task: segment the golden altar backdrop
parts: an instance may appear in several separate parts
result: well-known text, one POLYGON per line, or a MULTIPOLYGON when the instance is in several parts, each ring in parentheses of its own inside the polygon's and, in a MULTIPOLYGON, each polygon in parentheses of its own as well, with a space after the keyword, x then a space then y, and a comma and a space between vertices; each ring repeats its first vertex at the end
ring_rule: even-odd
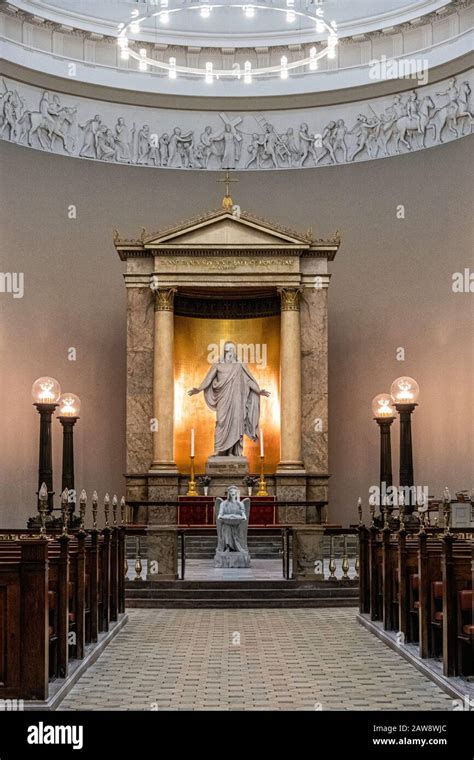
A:
MULTIPOLYGON (((262 389, 267 389, 271 394, 269 398, 261 397, 260 425, 264 432, 265 452, 265 472, 275 472, 280 456, 280 393, 279 384, 280 362, 280 316, 275 316, 233 320, 229 319, 209 319, 175 316, 174 349, 175 377, 174 438, 175 461, 180 472, 188 473, 190 468, 190 446, 191 428, 195 429, 195 474, 204 473, 207 458, 214 453, 215 414, 207 407, 203 393, 191 397, 187 395, 187 390, 200 385, 206 375, 215 354, 221 348, 224 341, 233 341, 241 350, 242 357, 262 389)), ((260 468, 259 443, 244 437, 244 455, 249 459, 249 473, 257 474, 260 468)))

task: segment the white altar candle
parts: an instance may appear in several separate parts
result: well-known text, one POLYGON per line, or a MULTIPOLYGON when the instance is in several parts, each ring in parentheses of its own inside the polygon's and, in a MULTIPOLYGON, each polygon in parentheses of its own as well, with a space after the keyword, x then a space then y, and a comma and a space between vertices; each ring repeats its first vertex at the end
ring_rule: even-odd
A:
POLYGON ((191 432, 191 457, 193 457, 195 456, 194 443, 194 429, 192 429, 191 432))
POLYGON ((261 429, 260 432, 260 456, 263 457, 264 455, 264 442, 263 429, 261 429))

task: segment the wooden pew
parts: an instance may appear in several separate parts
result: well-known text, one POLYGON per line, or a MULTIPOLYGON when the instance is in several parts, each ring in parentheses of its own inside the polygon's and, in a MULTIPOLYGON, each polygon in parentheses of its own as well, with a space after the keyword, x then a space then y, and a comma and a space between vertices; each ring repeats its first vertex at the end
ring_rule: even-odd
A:
POLYGON ((419 580, 419 626, 420 632, 419 647, 420 657, 425 658, 432 657, 436 654, 433 650, 433 635, 432 624, 434 611, 432 598, 433 588, 432 583, 441 580, 441 535, 431 535, 425 531, 421 531, 418 536, 419 544, 418 570, 419 580))
POLYGON ((473 542, 463 541, 455 538, 453 534, 443 535, 442 542, 442 560, 441 564, 443 588, 443 624, 442 628, 443 640, 443 672, 445 676, 458 675, 457 641, 458 633, 458 593, 462 590, 472 590, 472 581, 474 554, 473 549, 473 542))
POLYGON ((368 555, 369 564, 370 606, 370 616, 371 620, 383 620, 382 599, 382 543, 380 533, 376 527, 372 526, 369 530, 368 555))
POLYGON ((402 528, 398 533, 398 581, 399 583, 398 596, 399 630, 404 636, 406 642, 413 641, 416 637, 416 631, 412 619, 414 614, 416 599, 414 598, 412 580, 417 571, 418 556, 417 549, 417 543, 412 534, 407 532, 406 528, 402 528))
POLYGON ((97 643, 99 631, 109 630, 110 610, 114 608, 116 616, 125 608, 125 587, 121 557, 125 557, 125 528, 115 527, 115 550, 111 552, 110 529, 101 534, 96 528, 88 533, 82 529, 68 536, 56 532, 46 538, 31 537, 32 531, 9 531, 7 536, 17 540, 0 540, 0 698, 47 699, 49 679, 67 676, 71 658, 83 659, 87 643, 97 643), (115 580, 111 582, 111 554, 114 558, 115 580))
POLYGON ((459 675, 468 677, 474 675, 474 593, 472 589, 468 590, 462 590, 458 592, 458 609, 457 613, 458 625, 458 633, 457 637, 458 645, 458 671, 459 675))
POLYGON ((360 579, 359 584, 359 610, 361 614, 370 613, 370 585, 369 562, 369 530, 362 524, 359 528, 359 575, 360 579))
POLYGON ((4 558, 0 562, 0 698, 46 699, 48 691, 49 659, 49 612, 48 589, 48 546, 46 541, 39 539, 18 542, 19 546, 2 550, 4 558))

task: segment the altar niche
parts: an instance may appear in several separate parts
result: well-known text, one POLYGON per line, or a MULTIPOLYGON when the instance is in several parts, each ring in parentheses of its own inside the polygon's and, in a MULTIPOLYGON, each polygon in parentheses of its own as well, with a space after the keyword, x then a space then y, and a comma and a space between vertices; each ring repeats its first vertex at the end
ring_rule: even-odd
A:
MULTIPOLYGON (((232 343, 236 350, 236 363, 247 368, 261 389, 268 391, 270 395, 260 397, 257 436, 263 431, 264 440, 265 468, 269 474, 276 471, 280 456, 280 315, 234 319, 205 318, 206 306, 202 298, 200 317, 175 316, 174 323, 175 396, 174 401, 174 443, 175 461, 179 471, 185 474, 189 473, 190 431, 195 430, 195 469, 197 473, 204 473, 210 456, 214 454, 216 415, 208 406, 203 392, 190 396, 188 390, 198 388, 211 368, 216 366, 223 358, 225 343, 232 343)), ((258 473, 260 468, 260 442, 244 434, 242 455, 247 461, 247 473, 258 473)), ((255 307, 251 297, 235 294, 240 302, 247 302, 250 314, 255 307)))
MULTIPOLYGON (((337 235, 331 240, 315 240, 311 232, 301 234, 242 212, 235 217, 230 208, 224 208, 150 235, 144 229, 139 239, 124 240, 115 232, 113 241, 122 261, 126 261, 127 313, 127 492, 129 501, 175 501, 188 490, 191 428, 195 429, 196 475, 204 471, 205 462, 214 450, 213 434, 215 419, 201 395, 187 396, 185 392, 201 382, 223 342, 230 340, 245 354, 240 360, 247 363, 260 388, 268 390, 270 395, 260 397, 261 421, 265 439, 265 478, 269 495, 281 500, 301 501, 326 500, 328 477, 327 299, 329 280, 327 264, 335 258, 340 242, 337 235)), ((178 510, 149 507, 140 516, 151 523, 176 524, 178 510)), ((235 469, 212 478, 209 495, 223 497, 227 487, 235 482, 235 469)), ((244 451, 251 472, 258 472, 259 441, 245 440, 244 451)), ((311 520, 311 510, 292 508, 290 523, 311 520)), ((290 516, 279 515, 279 523, 290 516)))

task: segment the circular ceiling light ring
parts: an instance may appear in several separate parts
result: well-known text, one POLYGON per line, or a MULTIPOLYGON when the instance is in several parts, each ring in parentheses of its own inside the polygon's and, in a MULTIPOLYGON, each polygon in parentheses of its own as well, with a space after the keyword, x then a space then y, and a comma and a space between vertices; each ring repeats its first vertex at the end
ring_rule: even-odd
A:
MULTIPOLYGON (((176 8, 169 8, 167 0, 162 0, 162 10, 151 11, 146 15, 132 18, 128 23, 120 23, 117 41, 122 50, 122 57, 127 59, 131 57, 139 63, 139 68, 143 71, 150 67, 162 70, 175 80, 178 73, 188 77, 202 78, 208 83, 216 79, 237 79, 249 84, 254 78, 267 77, 279 74, 282 78, 286 78, 290 70, 308 68, 313 72, 317 67, 317 61, 325 57, 334 57, 336 46, 338 42, 336 25, 327 23, 319 13, 315 15, 296 9, 291 1, 287 0, 287 6, 269 6, 245 3, 202 3, 176 8), (207 63, 205 67, 191 67, 179 64, 172 58, 169 63, 150 58, 146 54, 146 50, 142 48, 139 52, 129 47, 127 33, 130 29, 136 35, 140 31, 139 26, 141 22, 151 18, 165 18, 169 21, 169 15, 189 11, 202 11, 204 7, 210 12, 204 18, 209 18, 212 9, 240 9, 247 15, 248 9, 271 11, 288 15, 290 10, 293 15, 293 20, 298 17, 311 21, 315 26, 315 31, 319 36, 327 32, 327 45, 318 52, 314 45, 311 49, 310 56, 290 62, 284 57, 285 63, 272 66, 251 68, 251 64, 247 61, 243 67, 237 62, 229 69, 215 69, 207 63)), ((318 39, 314 42, 320 44, 322 40, 318 39)))

